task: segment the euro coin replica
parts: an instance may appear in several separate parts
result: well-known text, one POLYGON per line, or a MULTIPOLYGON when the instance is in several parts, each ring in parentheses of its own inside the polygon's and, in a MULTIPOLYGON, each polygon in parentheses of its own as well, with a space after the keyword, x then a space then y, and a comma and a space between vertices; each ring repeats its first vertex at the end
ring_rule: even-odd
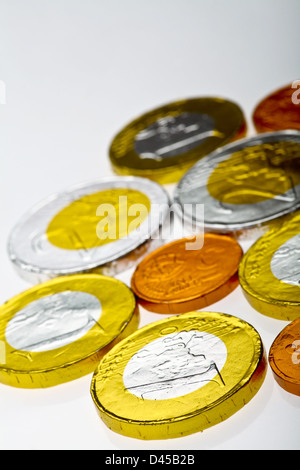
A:
POLYGON ((300 81, 297 81, 273 92, 259 103, 255 109, 253 115, 253 121, 257 132, 267 132, 291 129, 295 129, 300 131, 300 81))
POLYGON ((0 307, 0 382, 11 386, 23 388, 42 388, 49 387, 73 380, 93 372, 103 355, 116 343, 137 329, 139 321, 138 308, 132 291, 122 282, 110 277, 86 274, 54 279, 22 293, 0 307))
POLYGON ((194 226, 201 225, 203 221, 198 215, 197 207, 204 204, 204 229, 221 232, 237 232, 258 227, 294 211, 300 207, 300 132, 291 130, 264 134, 241 140, 217 150, 198 162, 186 173, 177 186, 174 197, 177 215, 184 221, 194 226))
POLYGON ((109 154, 113 169, 118 174, 143 176, 157 181, 163 184, 177 182, 184 173, 197 161, 217 148, 246 135, 246 121, 242 111, 238 105, 230 101, 219 98, 209 97, 183 100, 171 103, 148 112, 132 121, 115 136, 110 146, 109 154))
POLYGON ((188 312, 194 309, 201 309, 218 301, 234 290, 238 285, 238 267, 243 254, 241 246, 234 239, 228 236, 216 234, 206 234, 198 247, 200 240, 182 239, 174 241, 152 252, 139 263, 132 277, 131 284, 132 289, 136 295, 139 303, 148 310, 158 313, 181 313, 188 312))
POLYGON ((279 335, 277 336, 272 345, 269 352, 269 362, 275 379, 281 387, 290 393, 300 396, 300 318, 298 318, 285 327, 279 335))
POLYGON ((91 386, 91 394, 100 417, 111 430, 127 436, 142 439, 166 439, 179 437, 201 431, 227 419, 251 400, 262 384, 265 376, 266 362, 263 345, 260 336, 253 327, 244 321, 230 315, 208 312, 191 312, 153 323, 140 329, 114 347, 101 361, 94 374, 91 386))
POLYGON ((282 223, 265 234, 254 243, 246 253, 242 260, 239 270, 239 280, 244 293, 250 304, 258 311, 268 316, 287 321, 292 321, 300 316, 300 212, 291 215, 282 223))
POLYGON ((78 185, 62 193, 52 195, 28 212, 13 230, 9 238, 8 249, 9 256, 18 272, 24 279, 34 283, 42 282, 58 276, 90 272, 95 272, 107 275, 114 275, 131 267, 142 256, 158 244, 159 237, 155 236, 161 228, 168 214, 169 200, 168 195, 160 185, 144 178, 124 177, 112 177, 86 184, 78 185))

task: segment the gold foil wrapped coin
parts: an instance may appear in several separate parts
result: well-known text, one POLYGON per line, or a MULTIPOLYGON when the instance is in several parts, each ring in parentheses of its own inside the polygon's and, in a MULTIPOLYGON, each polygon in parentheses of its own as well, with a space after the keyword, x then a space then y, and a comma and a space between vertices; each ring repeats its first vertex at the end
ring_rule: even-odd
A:
POLYGON ((288 216, 280 223, 256 241, 245 254, 240 265, 239 272, 239 280, 244 293, 250 304, 258 311, 268 316, 287 321, 292 321, 300 316, 300 212, 298 212, 288 216))
POLYGON ((58 278, 35 287, 15 297, 0 307, 0 382, 11 386, 23 388, 46 388, 76 379, 93 372, 103 355, 116 343, 137 329, 139 321, 138 308, 132 291, 124 284, 114 278, 93 274, 86 274, 58 278))
POLYGON ((138 265, 132 277, 131 284, 132 289, 141 305, 148 310, 158 313, 181 313, 188 312, 194 309, 201 309, 218 301, 233 291, 238 285, 238 267, 243 254, 242 249, 236 240, 229 236, 207 233, 203 238, 185 239, 176 240, 157 249, 143 259, 138 265))
POLYGON ((289 84, 273 92, 262 100, 256 107, 253 114, 253 121, 257 132, 267 132, 292 129, 300 130, 300 81, 298 80, 289 84))
POLYGON ((131 437, 141 439, 166 439, 179 437, 204 430, 228 418, 249 402, 259 389, 265 377, 266 361, 263 345, 260 336, 252 326, 239 318, 224 314, 209 312, 190 312, 153 323, 140 329, 114 347, 101 361, 94 374, 91 385, 91 394, 97 410, 104 423, 113 431, 131 437))
POLYGON ((290 393, 300 396, 300 318, 298 318, 285 327, 275 339, 269 351, 269 362, 275 379, 281 387, 290 393))
POLYGON ((144 178, 124 177, 107 177, 99 180, 74 186, 61 193, 55 194, 47 198, 24 215, 12 231, 9 238, 8 247, 9 256, 19 275, 27 281, 34 283, 43 282, 58 276, 92 272, 113 276, 135 265, 142 255, 159 246, 159 234, 169 212, 169 196, 159 184, 144 178))
POLYGON ((230 101, 215 97, 204 97, 177 101, 154 109, 135 119, 122 129, 114 138, 111 144, 109 153, 113 169, 117 174, 134 175, 146 177, 164 184, 178 181, 185 172, 197 161, 217 148, 223 145, 246 135, 246 121, 242 111, 238 105, 230 101))

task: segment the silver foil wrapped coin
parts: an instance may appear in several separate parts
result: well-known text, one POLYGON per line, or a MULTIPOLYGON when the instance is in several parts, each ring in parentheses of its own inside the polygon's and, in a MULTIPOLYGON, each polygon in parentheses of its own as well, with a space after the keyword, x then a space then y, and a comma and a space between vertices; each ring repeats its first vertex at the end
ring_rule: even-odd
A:
POLYGON ((300 132, 295 130, 287 130, 250 137, 225 146, 211 153, 196 163, 183 177, 175 189, 174 199, 176 212, 183 220, 194 225, 204 224, 204 228, 208 230, 222 232, 240 231, 259 226, 292 212, 300 207, 300 132), (196 217, 203 212, 196 210, 198 205, 204 205, 204 221, 196 217))
POLYGON ((33 283, 44 282, 57 276, 93 272, 108 275, 115 275, 134 265, 141 257, 159 244, 159 237, 155 235, 159 232, 167 217, 169 210, 169 198, 166 192, 158 183, 139 177, 109 177, 96 181, 74 186, 61 193, 51 195, 27 213, 23 217, 11 232, 8 243, 8 254, 13 264, 22 278, 33 283))

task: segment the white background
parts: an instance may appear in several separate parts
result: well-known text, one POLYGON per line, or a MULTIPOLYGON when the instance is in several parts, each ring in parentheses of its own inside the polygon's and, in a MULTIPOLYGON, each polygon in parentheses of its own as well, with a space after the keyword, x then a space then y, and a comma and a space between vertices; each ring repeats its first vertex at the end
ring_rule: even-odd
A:
MULTIPOLYGON (((176 99, 204 95, 217 95, 237 101, 245 111, 249 126, 249 135, 253 133, 251 114, 256 103, 268 93, 299 78, 300 0, 180 0, 14 0, 0 0, 0 79, 6 83, 6 105, 0 104, 0 184, 1 218, 0 243, 0 304, 28 288, 27 284, 17 277, 7 257, 6 244, 10 230, 25 211, 51 193, 80 182, 112 174, 107 155, 109 143, 116 132, 133 118, 148 110, 176 99)), ((226 421, 201 433, 174 440, 145 442, 117 435, 106 428, 97 415, 89 393, 91 376, 47 390, 22 390, 0 385, 0 449, 283 449, 300 449, 300 398, 287 393, 276 384, 269 368, 263 387, 248 405, 226 421)), ((276 336, 287 323, 263 316, 251 308, 239 289, 209 309, 239 316, 252 324, 260 333, 267 352, 276 336)), ((141 310, 141 326, 163 317, 141 310)), ((126 273, 122 280, 129 282, 131 273, 126 273)))

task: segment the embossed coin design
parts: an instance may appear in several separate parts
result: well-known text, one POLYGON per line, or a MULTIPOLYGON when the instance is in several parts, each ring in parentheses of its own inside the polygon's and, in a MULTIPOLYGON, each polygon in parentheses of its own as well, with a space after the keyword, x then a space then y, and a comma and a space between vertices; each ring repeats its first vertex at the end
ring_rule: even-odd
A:
POLYGON ((103 274, 114 275, 134 265, 141 255, 158 246, 159 238, 154 236, 160 229, 167 217, 169 201, 168 195, 160 185, 144 178, 124 177, 109 177, 91 183, 78 185, 48 198, 26 214, 13 230, 10 236, 8 246, 9 257, 20 275, 27 280, 34 283, 42 282, 61 275, 69 275, 88 272, 95 272, 103 274))
POLYGON ((241 140, 217 150, 198 162, 186 173, 177 186, 174 197, 176 203, 174 206, 180 218, 193 225, 202 224, 202 220, 197 221, 197 213, 194 207, 198 204, 204 204, 205 209, 204 226, 207 230, 224 232, 239 231, 259 226, 294 211, 300 207, 300 132, 292 130, 265 134, 241 140))
POLYGON ((252 245, 243 258, 239 270, 239 280, 244 293, 250 304, 258 311, 271 317, 287 321, 291 321, 299 317, 300 313, 300 210, 293 214, 291 214, 280 224, 265 234, 252 245))
POLYGON ((296 97, 300 96, 300 92, 291 84, 273 92, 262 100, 255 109, 253 115, 253 121, 256 128, 257 132, 266 132, 293 129, 300 130, 300 100, 296 97))
POLYGON ((248 323, 234 316, 210 312, 190 312, 177 316, 173 316, 146 326, 140 329, 114 347, 101 361, 94 374, 91 385, 91 394, 97 410, 104 423, 112 430, 123 435, 140 439, 169 439, 183 436, 204 430, 228 418, 248 403, 257 392, 262 384, 265 376, 266 362, 262 341, 256 330, 248 323))
POLYGON ((85 274, 58 278, 35 287, 19 295, 0 307, 0 344, 2 345, 0 357, 0 382, 11 386, 23 388, 46 388, 76 379, 94 371, 100 359, 116 343, 137 329, 139 321, 138 309, 133 293, 125 284, 113 278, 94 274, 85 274))
POLYGON ((157 181, 161 183, 170 183, 178 181, 187 169, 204 156, 221 146, 234 140, 246 136, 246 122, 242 111, 238 105, 230 101, 213 97, 207 97, 183 100, 171 103, 148 112, 134 120, 121 130, 114 138, 110 147, 110 158, 114 171, 120 174, 143 176, 157 181))
POLYGON ((192 240, 186 239, 175 240, 159 248, 143 259, 138 265, 132 277, 131 284, 132 289, 136 295, 139 303, 148 310, 158 313, 182 313, 197 309, 201 309, 218 301, 234 290, 238 284, 238 267, 243 254, 242 249, 236 240, 228 236, 208 233, 204 235, 202 249, 187 249, 192 240))
POLYGON ((281 333, 277 336, 272 345, 269 352, 269 362, 275 379, 282 388, 291 393, 300 396, 300 318, 297 318, 283 329, 281 333))

